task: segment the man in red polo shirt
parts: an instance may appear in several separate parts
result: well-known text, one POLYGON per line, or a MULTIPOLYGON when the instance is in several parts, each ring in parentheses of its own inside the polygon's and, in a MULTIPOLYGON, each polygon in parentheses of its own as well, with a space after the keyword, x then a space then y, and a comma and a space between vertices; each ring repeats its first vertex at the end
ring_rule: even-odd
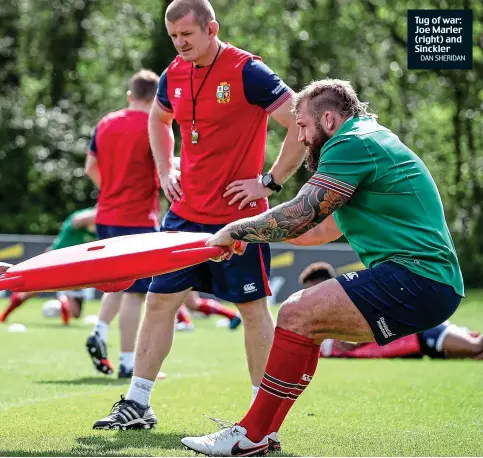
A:
MULTIPOLYGON (((142 70, 131 77, 128 94, 128 108, 107 114, 98 124, 92 137, 86 163, 86 173, 99 188, 99 193, 96 222, 98 237, 102 239, 118 236, 158 231, 159 199, 159 181, 156 174, 148 136, 148 120, 150 108, 155 95, 159 79, 158 75, 148 70, 142 70)), ((111 374, 113 369, 108 357, 106 344, 109 324, 119 311, 121 346, 119 378, 128 378, 132 376, 134 361, 134 347, 144 295, 148 290, 151 278, 136 281, 131 287, 124 292, 104 294, 101 303, 101 308, 96 326, 86 342, 86 348, 97 370, 105 374, 111 374)))
MULTIPOLYGON (((179 54, 161 76, 156 100, 152 107, 149 123, 150 142, 163 190, 172 205, 163 222, 163 229, 214 233, 225 224, 247 216, 257 215, 268 209, 267 196, 280 190, 281 186, 300 165, 304 158, 304 147, 297 143, 297 126, 290 110, 292 91, 260 58, 218 39, 219 27, 211 4, 206 0, 174 0, 166 10, 166 28, 179 54), (268 115, 288 129, 280 154, 270 172, 261 177, 265 159, 268 115), (174 141, 172 127, 173 119, 179 124, 181 135, 181 172, 176 172, 173 161, 174 141)), ((107 417, 95 423, 95 429, 152 428, 158 421, 149 405, 151 392, 156 375, 172 344, 174 316, 191 290, 213 293, 217 297, 235 303, 239 310, 244 324, 246 353, 252 385, 252 400, 256 396, 273 338, 274 326, 265 297, 270 294, 268 279, 270 268, 270 252, 267 244, 250 244, 245 253, 222 263, 210 262, 153 278, 147 297, 146 312, 137 342, 135 370, 127 396, 121 400, 107 417)))

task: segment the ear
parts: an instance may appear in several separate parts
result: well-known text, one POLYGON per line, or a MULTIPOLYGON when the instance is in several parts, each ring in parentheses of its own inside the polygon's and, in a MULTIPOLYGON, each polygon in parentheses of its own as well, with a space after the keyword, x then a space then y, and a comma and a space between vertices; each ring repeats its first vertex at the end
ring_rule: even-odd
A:
POLYGON ((126 94, 127 94, 127 97, 128 103, 131 103, 133 99, 132 96, 132 94, 130 90, 128 90, 126 94))
POLYGON ((329 120, 330 112, 328 111, 324 111, 321 116, 319 121, 321 126, 325 129, 330 129, 330 118, 329 120))
POLYGON ((214 38, 218 35, 219 31, 219 23, 215 20, 213 20, 209 22, 207 26, 208 35, 212 38, 214 38))
POLYGON ((336 123, 336 119, 334 113, 331 111, 326 111, 323 116, 324 118, 327 129, 330 131, 334 129, 336 123))

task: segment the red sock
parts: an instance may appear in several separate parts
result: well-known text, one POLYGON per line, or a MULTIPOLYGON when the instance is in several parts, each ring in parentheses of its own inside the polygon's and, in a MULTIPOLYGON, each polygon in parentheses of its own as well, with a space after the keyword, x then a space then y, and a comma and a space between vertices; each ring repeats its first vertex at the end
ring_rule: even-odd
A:
POLYGON ((291 397, 285 399, 274 416, 269 429, 269 433, 278 432, 289 411, 297 399, 303 392, 310 382, 315 373, 319 359, 320 347, 318 344, 313 344, 312 351, 306 366, 304 373, 299 382, 297 388, 295 388, 290 392, 291 397))
POLYGON ((177 315, 177 319, 179 323, 193 324, 192 323, 191 318, 189 313, 183 306, 178 310, 177 315))
POLYGON ((300 380, 303 376, 309 360, 313 352, 313 340, 290 331, 276 327, 274 340, 259 391, 254 402, 248 412, 239 424, 247 430, 247 437, 254 442, 259 442, 271 432, 270 427, 279 408, 287 398, 296 400, 301 391, 296 394, 290 392, 297 388, 300 380))
POLYGON ((231 320, 237 316, 237 313, 232 309, 228 307, 224 306, 218 302, 212 299, 208 299, 200 298, 198 302, 199 310, 202 314, 209 315, 215 314, 223 316, 231 320))
POLYGON ((19 293, 13 293, 10 298, 10 302, 8 306, 3 313, 1 317, 0 321, 5 321, 8 316, 25 301, 22 299, 19 293))
POLYGON ((60 312, 60 316, 62 321, 65 325, 69 325, 71 317, 70 311, 69 300, 65 295, 63 295, 58 299, 61 305, 60 312))

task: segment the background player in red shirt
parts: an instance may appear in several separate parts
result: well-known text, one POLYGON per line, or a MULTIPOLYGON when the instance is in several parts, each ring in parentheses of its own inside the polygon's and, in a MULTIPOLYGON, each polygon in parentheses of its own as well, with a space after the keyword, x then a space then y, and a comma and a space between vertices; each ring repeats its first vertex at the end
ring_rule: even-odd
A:
MULTIPOLYGON (((156 100, 152 107, 149 124, 150 140, 162 188, 172 205, 163 222, 163 229, 214 233, 225 224, 243 217, 260 214, 268 208, 267 197, 274 191, 279 191, 282 185, 304 160, 304 147, 297 143, 297 127, 291 110, 292 90, 258 57, 220 41, 218 35, 219 27, 211 4, 206 0, 174 0, 166 10, 166 28, 179 54, 161 76, 156 100), (268 115, 288 130, 281 152, 270 173, 260 178, 265 160, 268 115), (181 173, 175 170, 173 159, 174 148, 173 119, 179 124, 181 136, 181 173)), ((147 298, 146 312, 138 338, 134 375, 126 399, 121 399, 109 416, 95 423, 94 428, 105 429, 115 428, 152 427, 158 422, 149 404, 151 392, 156 375, 172 344, 175 313, 191 290, 209 292, 222 299, 235 303, 240 311, 244 325, 246 350, 254 398, 258 389, 273 338, 274 326, 265 297, 270 294, 268 280, 270 265, 270 252, 267 244, 249 245, 244 255, 222 263, 209 262, 173 273, 153 278, 147 298)))
MULTIPOLYGON (((89 153, 86 160, 86 173, 99 188, 96 223, 99 238, 103 239, 118 236, 158 231, 159 199, 159 183, 155 171, 155 166, 150 147, 148 135, 148 120, 150 108, 156 93, 159 77, 153 71, 141 70, 132 77, 129 84, 128 99, 128 108, 107 114, 98 124, 91 140, 89 153)), ((113 370, 112 365, 107 357, 106 343, 109 324, 118 312, 121 338, 121 349, 119 374, 120 378, 131 377, 134 363, 134 347, 144 295, 148 290, 151 279, 137 280, 126 292, 104 294, 101 303, 101 308, 96 326, 86 342, 86 348, 97 370, 105 374, 111 374, 113 370)))

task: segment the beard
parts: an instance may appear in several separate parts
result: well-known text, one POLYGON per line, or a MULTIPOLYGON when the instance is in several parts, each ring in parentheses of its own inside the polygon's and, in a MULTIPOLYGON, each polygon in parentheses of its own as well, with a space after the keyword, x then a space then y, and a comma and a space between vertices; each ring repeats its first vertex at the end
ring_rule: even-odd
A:
POLYGON ((306 145, 305 167, 311 172, 316 172, 318 168, 320 157, 321 150, 324 145, 330 138, 324 131, 321 126, 317 125, 317 131, 316 136, 313 141, 306 145))

